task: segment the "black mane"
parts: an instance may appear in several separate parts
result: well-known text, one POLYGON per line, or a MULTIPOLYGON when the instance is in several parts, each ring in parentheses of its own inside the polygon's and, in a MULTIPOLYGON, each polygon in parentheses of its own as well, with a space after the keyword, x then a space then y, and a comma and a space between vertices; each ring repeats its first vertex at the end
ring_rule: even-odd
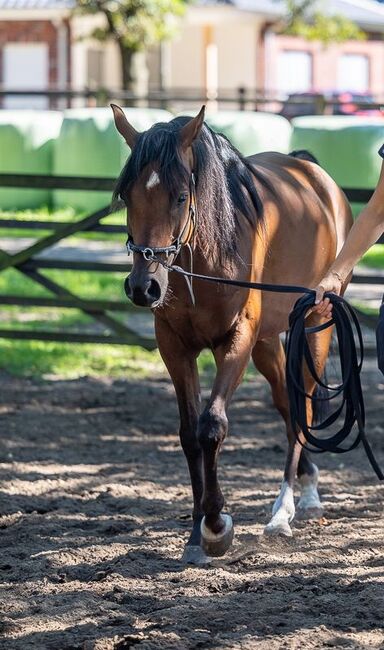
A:
MULTIPOLYGON (((231 144, 224 135, 215 133, 204 123, 199 135, 192 145, 195 163, 196 190, 199 213, 198 240, 200 245, 207 254, 217 255, 221 261, 233 258, 237 253, 236 240, 236 230, 239 226, 239 212, 243 215, 254 228, 263 215, 262 205, 254 184, 255 171, 250 164, 231 144)), ((187 117, 178 117, 167 123, 157 123, 141 135, 117 182, 114 194, 115 199, 128 192, 148 163, 158 162, 160 181, 173 200, 178 196, 182 187, 190 181, 179 154, 179 130, 191 119, 187 117)))

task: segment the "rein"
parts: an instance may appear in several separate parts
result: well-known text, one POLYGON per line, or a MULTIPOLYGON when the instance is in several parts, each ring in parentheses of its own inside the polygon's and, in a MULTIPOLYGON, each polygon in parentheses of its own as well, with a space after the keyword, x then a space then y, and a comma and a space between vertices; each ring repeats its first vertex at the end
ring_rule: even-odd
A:
POLYGON ((189 242, 196 232, 198 216, 196 198, 194 174, 192 172, 190 184, 190 198, 188 218, 180 233, 169 247, 152 247, 135 245, 129 237, 126 250, 142 254, 146 260, 161 264, 169 272, 175 272, 183 276, 187 283, 193 305, 195 301, 192 283, 194 279, 248 289, 290 294, 304 294, 297 300, 289 317, 289 327, 286 354, 286 379, 290 408, 290 416, 293 429, 300 444, 314 453, 330 452, 339 454, 348 452, 362 443, 369 461, 379 480, 384 480, 384 475, 375 458, 365 433, 365 410, 360 378, 364 352, 362 335, 360 325, 354 310, 344 298, 332 293, 325 294, 333 305, 331 320, 319 326, 305 328, 305 319, 309 309, 314 305, 315 291, 303 286, 250 282, 210 276, 194 273, 192 269, 192 249, 189 242), (326 385, 317 374, 307 338, 307 334, 318 332, 328 328, 335 325, 339 351, 342 381, 339 386, 326 385), (329 402, 340 395, 341 404, 327 417, 317 425, 309 425, 306 406, 308 397, 315 402, 329 402), (304 361, 317 386, 332 395, 326 397, 307 394, 305 390, 304 373, 304 361), (190 255, 190 271, 168 262, 170 256, 176 259, 183 245, 188 247, 190 255), (336 434, 321 439, 315 435, 315 431, 321 431, 335 423, 344 411, 344 421, 336 434), (353 441, 346 447, 339 446, 352 434, 355 423, 358 430, 353 441), (355 335, 359 346, 359 361, 357 354, 355 335), (305 443, 299 438, 299 430, 304 435, 305 443), (159 258, 158 254, 165 254, 166 260, 159 258), (186 230, 188 236, 183 240, 186 230))

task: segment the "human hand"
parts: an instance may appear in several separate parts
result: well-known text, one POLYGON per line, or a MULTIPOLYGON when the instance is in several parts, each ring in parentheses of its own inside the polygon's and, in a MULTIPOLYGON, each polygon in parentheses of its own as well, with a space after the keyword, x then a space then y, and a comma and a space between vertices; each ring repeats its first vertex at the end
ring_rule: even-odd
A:
POLYGON ((316 293, 315 304, 311 311, 318 314, 324 318, 332 318, 332 305, 329 298, 324 298, 324 294, 330 292, 334 293, 338 295, 340 294, 343 284, 343 278, 335 271, 329 271, 317 286, 315 289, 316 293))

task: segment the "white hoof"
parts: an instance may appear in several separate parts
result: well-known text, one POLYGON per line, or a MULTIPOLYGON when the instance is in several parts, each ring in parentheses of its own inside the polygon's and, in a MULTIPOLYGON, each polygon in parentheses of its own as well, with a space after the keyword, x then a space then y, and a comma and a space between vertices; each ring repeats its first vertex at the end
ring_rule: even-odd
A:
POLYGON ((287 519, 276 519, 276 521, 274 516, 264 529, 264 534, 268 536, 280 536, 291 537, 293 536, 291 528, 287 519))
POLYGON ((274 504, 272 510, 272 518, 263 531, 267 535, 282 535, 288 537, 292 537, 292 531, 289 524, 293 519, 295 515, 295 511, 293 491, 286 481, 283 481, 279 495, 274 504))
POLYGON ((298 506, 296 512, 295 519, 302 521, 317 520, 322 518, 324 514, 324 511, 322 507, 308 507, 302 508, 298 506))
POLYGON ((296 517, 303 520, 314 519, 320 519, 323 515, 323 508, 319 496, 317 488, 319 472, 317 467, 313 465, 315 472, 311 475, 304 474, 298 479, 301 487, 301 495, 297 506, 296 517))

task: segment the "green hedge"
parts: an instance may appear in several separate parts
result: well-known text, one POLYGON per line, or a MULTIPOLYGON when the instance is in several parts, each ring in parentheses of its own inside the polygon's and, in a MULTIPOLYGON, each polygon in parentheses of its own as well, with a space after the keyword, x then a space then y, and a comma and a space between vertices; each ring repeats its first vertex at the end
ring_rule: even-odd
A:
MULTIPOLYGON (((54 145, 54 160, 53 173, 57 175, 94 176, 117 178, 129 153, 129 149, 115 127, 111 108, 96 108, 94 109, 72 109, 65 111, 62 125, 59 136, 54 145)), ((55 207, 64 207, 69 205, 78 210, 92 211, 107 205, 111 199, 111 194, 107 192, 95 192, 54 190, 53 197, 55 207)), ((138 131, 145 131, 157 121, 167 121, 173 117, 169 112, 163 110, 131 108, 124 110, 129 120, 138 131)))
MULTIPOLYGON (((58 137, 62 120, 62 113, 51 111, 4 110, 0 112, 0 173, 8 173, 51 174, 53 165, 53 143, 58 137)), ((16 209, 33 208, 49 204, 50 200, 50 190, 44 190, 0 188, 0 209, 16 209)))

